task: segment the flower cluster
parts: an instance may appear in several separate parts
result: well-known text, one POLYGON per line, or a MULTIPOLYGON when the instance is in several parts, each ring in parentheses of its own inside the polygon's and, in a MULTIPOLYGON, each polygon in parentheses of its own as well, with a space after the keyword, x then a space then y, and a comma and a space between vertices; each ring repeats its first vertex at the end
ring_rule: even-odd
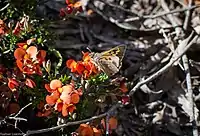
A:
POLYGON ((16 49, 14 53, 14 56, 16 60, 16 63, 21 72, 25 73, 26 74, 35 74, 42 75, 42 71, 40 66, 45 60, 46 55, 46 51, 42 50, 38 50, 36 46, 31 46, 27 48, 28 45, 25 42, 24 44, 21 43, 17 44, 20 47, 16 49))
POLYGON ((33 80, 22 75, 21 71, 15 67, 14 69, 10 69, 4 68, 5 67, 1 65, 0 68, 1 82, 7 83, 7 85, 12 92, 18 91, 17 90, 17 88, 27 86, 31 88, 37 87, 36 86, 36 85, 34 81, 33 80), (3 71, 4 73, 1 72, 3 71))
POLYGON ((56 79, 50 82, 50 84, 45 84, 45 87, 49 93, 51 93, 52 94, 46 96, 46 101, 50 106, 54 106, 54 110, 62 113, 63 116, 67 116, 69 113, 73 113, 73 112, 76 108, 77 107, 73 104, 77 104, 78 103, 80 99, 80 95, 82 95, 82 90, 80 89, 75 90, 75 88, 73 84, 68 84, 63 86, 61 81, 56 79))
POLYGON ((99 73, 99 69, 96 67, 91 58, 92 57, 90 57, 88 52, 84 53, 83 54, 82 60, 84 61, 80 61, 76 62, 75 60, 71 59, 67 60, 66 64, 68 68, 72 69, 71 70, 71 72, 73 72, 77 73, 82 76, 86 79, 92 75, 95 75, 99 73))
POLYGON ((60 11, 60 16, 63 17, 68 14, 73 14, 71 13, 76 14, 78 12, 82 12, 83 10, 82 11, 82 6, 81 1, 70 0, 66 0, 66 4, 67 4, 66 8, 61 8, 60 11))
MULTIPOLYGON (((102 73, 100 74, 100 69, 94 62, 89 52, 83 52, 83 56, 80 62, 72 59, 66 60, 66 67, 70 69, 77 77, 71 79, 76 79, 76 83, 70 82, 72 83, 63 84, 67 82, 72 78, 68 75, 60 75, 59 70, 61 69, 55 67, 54 61, 51 66, 52 57, 53 56, 47 56, 50 59, 45 63, 47 53, 45 50, 41 50, 40 45, 46 48, 45 44, 41 44, 48 40, 44 37, 40 30, 35 28, 33 21, 31 26, 28 22, 29 17, 24 17, 19 21, 15 20, 6 25, 4 21, 0 20, 0 39, 2 47, 1 49, 3 57, 8 58, 14 55, 15 61, 5 62, 5 66, 0 64, 0 82, 2 85, 0 89, 1 101, 0 108, 6 105, 5 110, 9 108, 9 113, 16 113, 20 108, 18 103, 22 100, 21 97, 28 96, 25 102, 29 101, 38 104, 36 109, 38 117, 48 117, 53 111, 61 115, 68 121, 72 118, 74 119, 75 111, 79 106, 78 103, 80 104, 80 113, 78 118, 82 119, 89 116, 93 116, 93 110, 98 110, 100 104, 95 105, 94 108, 86 109, 86 107, 90 107, 90 105, 96 103, 99 95, 104 95, 106 99, 110 94, 105 94, 110 91, 113 95, 117 91, 121 91, 122 93, 115 94, 117 99, 113 99, 110 104, 119 99, 122 104, 129 104, 130 98, 126 94, 128 90, 125 80, 121 80, 111 83, 111 80, 107 80, 109 77, 102 73), (80 98, 83 95, 82 88, 76 86, 84 87, 85 92, 84 97, 80 98), (42 70, 42 64, 47 73, 42 70), (50 81, 51 82, 45 85, 46 81, 50 81), (47 91, 40 91, 45 88, 47 91), (59 76, 59 80, 54 78, 59 76), (54 74, 54 67, 56 72, 54 74), (15 24, 12 22, 18 22, 15 24), (4 99, 3 97, 8 96, 4 99), (87 82, 82 82, 84 80, 87 82), (115 87, 118 89, 113 89, 115 87), (48 92, 48 95, 45 94, 48 92)), ((103 120, 98 120, 92 121, 88 124, 80 124, 80 125, 76 132, 82 136, 99 136, 103 135, 105 128, 105 121, 103 120)), ((82 5, 80 0, 66 0, 67 7, 61 10, 64 15, 69 14, 75 15, 77 13, 82 11, 82 5)), ((108 120, 109 132, 117 128, 117 120, 113 117, 108 120)), ((61 58, 59 52, 55 56, 61 58)), ((102 99, 101 103, 108 102, 103 100, 102 99)), ((9 22, 6 19, 5 22, 9 22)))

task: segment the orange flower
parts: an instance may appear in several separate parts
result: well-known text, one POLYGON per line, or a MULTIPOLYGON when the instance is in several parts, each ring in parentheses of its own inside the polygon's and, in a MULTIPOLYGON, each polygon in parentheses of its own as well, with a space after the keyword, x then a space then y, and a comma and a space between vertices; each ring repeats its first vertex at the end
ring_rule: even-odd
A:
POLYGON ((59 112, 63 112, 62 113, 63 116, 67 116, 69 112, 70 113, 73 113, 76 108, 74 104, 76 104, 78 103, 80 99, 80 95, 82 95, 83 94, 79 91, 81 90, 75 90, 74 86, 70 84, 68 84, 64 86, 62 86, 62 82, 60 80, 54 79, 56 80, 52 80, 49 85, 47 84, 45 84, 45 89, 46 87, 47 91, 51 93, 51 95, 47 95, 46 98, 46 103, 55 107, 53 108, 59 112))
POLYGON ((78 132, 80 136, 93 136, 93 130, 91 126, 87 124, 80 124, 80 125, 77 131, 78 132))
POLYGON ((30 47, 25 50, 26 49, 21 48, 17 48, 14 53, 14 57, 16 58, 16 62, 18 67, 23 73, 30 74, 35 74, 42 75, 41 67, 40 66, 45 60, 46 55, 46 51, 42 50, 37 51, 39 50, 34 46, 30 46, 30 47))
POLYGON ((82 4, 80 0, 79 1, 73 0, 66 0, 67 8, 65 9, 69 9, 70 7, 70 12, 66 12, 69 14, 73 13, 77 13, 79 11, 80 12, 84 11, 82 9, 82 4))
POLYGON ((80 136, 101 136, 102 134, 101 130, 96 128, 96 127, 91 126, 87 124, 80 124, 79 129, 78 127, 77 131, 80 136))
MULTIPOLYGON (((109 128, 111 134, 111 131, 117 128, 118 122, 116 118, 112 117, 110 118, 108 124, 109 122, 109 128)), ((105 121, 103 118, 101 121, 102 126, 103 124, 104 130, 106 128, 105 121)))
POLYGON ((59 88, 62 87, 62 82, 60 80, 54 79, 56 80, 52 80, 50 83, 50 89, 54 90, 59 88))
POLYGON ((90 57, 88 52, 84 53, 83 51, 83 56, 82 60, 84 61, 80 61, 76 62, 75 60, 71 59, 70 59, 66 62, 66 66, 70 69, 71 69, 71 72, 75 72, 84 77, 85 78, 87 78, 91 76, 89 75, 94 75, 98 73, 99 71, 95 66, 95 65, 92 60, 91 57, 90 57))
POLYGON ((12 91, 16 91, 16 87, 20 86, 19 85, 19 84, 16 79, 12 78, 8 78, 8 86, 12 91))
POLYGON ((60 93, 58 91, 54 91, 51 95, 47 95, 46 98, 46 100, 47 104, 52 105, 56 104, 57 103, 60 96, 60 93))
POLYGON ((63 116, 67 116, 69 112, 70 113, 73 113, 76 108, 73 104, 63 104, 62 109, 62 114, 63 116))
POLYGON ((94 127, 93 128, 94 136, 101 136, 102 135, 102 131, 101 130, 94 127))

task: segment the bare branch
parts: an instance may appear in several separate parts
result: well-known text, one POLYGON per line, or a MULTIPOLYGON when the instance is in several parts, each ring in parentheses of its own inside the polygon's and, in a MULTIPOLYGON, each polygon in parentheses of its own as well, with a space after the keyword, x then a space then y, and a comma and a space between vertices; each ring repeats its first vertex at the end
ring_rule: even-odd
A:
POLYGON ((142 85, 147 83, 151 81, 159 76, 165 72, 180 58, 191 46, 195 41, 196 43, 196 41, 198 37, 198 35, 195 35, 194 31, 193 31, 188 38, 187 38, 180 43, 176 49, 171 59, 169 60, 171 61, 162 68, 155 73, 151 75, 151 76, 146 79, 142 81, 141 81, 135 85, 135 86, 129 93, 130 96, 134 94, 142 85))
POLYGON ((29 135, 43 133, 51 131, 54 131, 68 126, 77 125, 83 123, 89 122, 96 119, 105 117, 106 116, 110 114, 111 111, 112 113, 112 111, 117 109, 120 105, 121 104, 117 104, 113 106, 112 106, 109 110, 108 112, 101 114, 97 116, 94 116, 90 118, 78 121, 70 122, 68 122, 68 123, 53 127, 44 129, 36 130, 31 130, 27 131, 25 135, 23 136, 27 136, 29 135))

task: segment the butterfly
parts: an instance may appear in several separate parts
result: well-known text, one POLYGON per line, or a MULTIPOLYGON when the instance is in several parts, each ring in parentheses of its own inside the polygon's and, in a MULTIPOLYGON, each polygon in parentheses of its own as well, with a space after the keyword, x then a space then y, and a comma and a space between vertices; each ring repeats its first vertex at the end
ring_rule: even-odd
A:
POLYGON ((100 69, 102 71, 108 75, 108 76, 112 76, 118 72, 119 72, 120 69, 122 65, 122 60, 123 60, 126 49, 126 45, 122 45, 115 47, 107 51, 106 51, 99 53, 90 53, 90 55, 95 65, 97 65, 100 69))

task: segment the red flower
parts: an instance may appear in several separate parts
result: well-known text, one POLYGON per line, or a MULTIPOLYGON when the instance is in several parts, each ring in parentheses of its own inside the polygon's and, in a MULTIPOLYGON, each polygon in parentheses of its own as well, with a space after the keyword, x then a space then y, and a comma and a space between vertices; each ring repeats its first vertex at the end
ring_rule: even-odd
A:
POLYGON ((12 78, 8 78, 8 86, 12 91, 16 91, 16 87, 20 86, 19 85, 19 84, 16 79, 12 78))
POLYGON ((121 99, 122 104, 126 105, 130 103, 130 97, 128 96, 122 96, 121 99))
POLYGON ((124 93, 128 92, 128 89, 125 83, 125 81, 121 81, 120 84, 120 90, 124 93))
POLYGON ((74 86, 70 84, 68 84, 64 86, 62 86, 62 84, 60 80, 54 79, 56 80, 52 80, 49 85, 47 83, 45 86, 46 90, 52 94, 46 96, 46 101, 48 105, 54 106, 54 109, 59 112, 63 112, 62 113, 63 116, 67 116, 69 112, 70 113, 74 113, 73 112, 76 108, 74 104, 77 104, 79 102, 81 93, 80 94, 80 90, 75 90, 74 86))
POLYGON ((28 87, 32 88, 36 87, 36 85, 34 81, 28 78, 27 78, 25 82, 25 83, 28 87))
POLYGON ((66 0, 67 7, 64 9, 65 8, 61 8, 60 12, 60 16, 62 16, 62 17, 66 15, 67 14, 72 14, 70 13, 76 14, 78 12, 82 12, 83 11, 82 8, 82 4, 80 0, 79 1, 73 0, 66 0))
POLYGON ((59 15, 62 17, 66 16, 65 15, 65 10, 66 9, 62 8, 61 7, 59 15))
POLYGON ((95 66, 95 65, 92 60, 91 57, 90 57, 88 52, 84 53, 83 52, 83 56, 82 60, 84 61, 80 61, 76 62, 75 60, 71 59, 70 59, 66 62, 66 66, 71 69, 71 72, 75 72, 79 74, 80 75, 81 75, 85 78, 87 78, 91 76, 89 75, 94 75, 98 73, 99 71, 95 66))
POLYGON ((42 50, 37 51, 39 50, 34 46, 30 46, 28 49, 18 48, 15 50, 14 55, 15 56, 17 65, 21 72, 22 71, 23 73, 30 74, 35 74, 42 75, 41 67, 40 66, 45 59, 46 55, 46 51, 42 50))

